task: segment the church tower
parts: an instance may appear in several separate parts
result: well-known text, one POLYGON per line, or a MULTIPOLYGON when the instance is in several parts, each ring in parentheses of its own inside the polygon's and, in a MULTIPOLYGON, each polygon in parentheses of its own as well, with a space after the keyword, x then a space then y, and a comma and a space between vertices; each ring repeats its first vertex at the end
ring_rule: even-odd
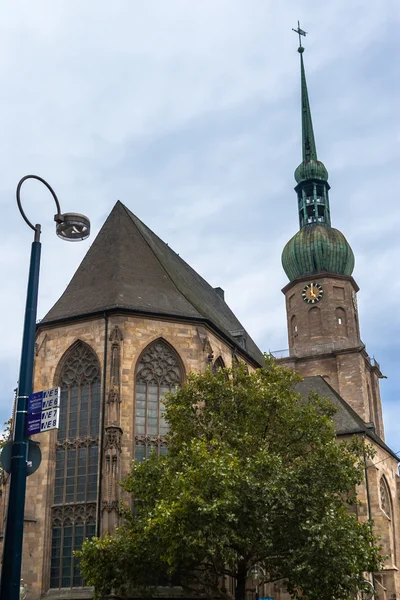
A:
POLYGON ((302 121, 302 161, 295 171, 297 205, 299 217, 299 230, 287 243, 282 254, 282 263, 289 282, 282 290, 285 295, 289 344, 289 356, 280 360, 286 365, 306 376, 321 375, 366 422, 373 423, 376 433, 384 439, 379 383, 382 374, 378 363, 367 355, 365 344, 361 341, 357 305, 357 293, 359 289, 352 275, 355 262, 353 252, 345 236, 331 225, 331 217, 328 176, 327 168, 318 158, 312 122, 303 57, 304 49, 300 41, 301 97, 302 121))

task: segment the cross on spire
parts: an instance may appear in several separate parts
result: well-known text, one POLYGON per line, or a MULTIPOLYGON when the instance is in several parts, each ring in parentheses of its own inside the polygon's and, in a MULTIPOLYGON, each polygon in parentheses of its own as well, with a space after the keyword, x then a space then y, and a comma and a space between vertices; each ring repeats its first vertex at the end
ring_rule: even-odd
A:
POLYGON ((298 28, 296 29, 292 28, 292 30, 298 34, 299 38, 299 44, 300 48, 302 47, 301 38, 301 36, 304 36, 304 38, 307 34, 307 32, 306 32, 300 28, 300 24, 298 20, 298 28))

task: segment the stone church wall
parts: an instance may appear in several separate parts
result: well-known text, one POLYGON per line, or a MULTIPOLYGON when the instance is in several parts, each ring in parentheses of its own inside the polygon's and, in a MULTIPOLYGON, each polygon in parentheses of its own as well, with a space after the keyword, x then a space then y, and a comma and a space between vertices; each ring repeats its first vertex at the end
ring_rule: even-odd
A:
MULTIPOLYGON (((116 326, 121 333, 120 350, 120 410, 118 427, 122 428, 120 460, 118 471, 121 478, 129 472, 135 442, 134 427, 134 393, 136 364, 143 350, 153 341, 162 338, 173 347, 180 357, 186 374, 192 371, 202 372, 218 358, 229 368, 232 363, 232 347, 204 326, 186 322, 176 322, 166 319, 153 319, 123 314, 109 315, 106 334, 106 323, 104 318, 96 318, 52 326, 46 326, 39 330, 36 343, 34 390, 46 389, 57 385, 57 368, 65 352, 79 340, 89 345, 97 355, 100 363, 103 382, 105 343, 107 348, 107 360, 105 398, 110 391, 110 361, 112 343, 108 337, 116 326)), ((38 600, 49 588, 51 541, 51 512, 54 490, 56 431, 51 431, 32 437, 41 444, 42 462, 37 472, 28 478, 25 512, 25 522, 22 576, 30 591, 30 600, 38 600)), ((75 598, 78 592, 61 593, 51 589, 51 598, 66 597, 75 598)), ((6 494, 2 495, 0 502, 4 510, 6 494)), ((106 510, 102 517, 107 521, 108 515, 106 510)))

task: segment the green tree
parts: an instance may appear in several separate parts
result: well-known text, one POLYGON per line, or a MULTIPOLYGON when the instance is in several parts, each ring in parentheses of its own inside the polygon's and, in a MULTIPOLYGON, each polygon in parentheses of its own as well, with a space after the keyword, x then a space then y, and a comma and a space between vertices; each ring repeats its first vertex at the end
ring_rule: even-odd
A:
POLYGON ((11 434, 12 419, 11 417, 4 423, 3 427, 3 431, 0 434, 0 448, 1 450, 8 441, 9 441, 11 434))
MULTIPOLYGON (((4 424, 3 426, 3 430, 0 434, 0 451, 10 439, 11 435, 12 419, 11 416, 4 424)), ((3 468, 0 463, 0 475, 2 475, 4 470, 3 469, 3 468)))
POLYGON ((179 577, 184 588, 209 597, 232 598, 223 582, 230 576, 235 580, 235 600, 244 600, 248 572, 256 565, 262 565, 268 581, 283 580, 292 596, 316 600, 353 598, 362 585, 362 572, 380 570, 381 554, 368 523, 359 523, 348 506, 355 502, 354 491, 363 478, 363 445, 357 440, 337 443, 332 418, 334 410, 331 404, 314 394, 305 401, 292 389, 299 377, 267 360, 266 368, 248 374, 244 368, 190 375, 185 385, 166 401, 166 417, 170 425, 168 455, 158 457, 154 455, 144 462, 133 464, 131 472, 121 485, 131 497, 133 510, 125 508, 123 524, 114 535, 85 542, 81 553, 81 568, 87 583, 95 586, 97 597, 102 597, 113 589, 129 595, 129 589, 151 594, 151 586, 179 577))

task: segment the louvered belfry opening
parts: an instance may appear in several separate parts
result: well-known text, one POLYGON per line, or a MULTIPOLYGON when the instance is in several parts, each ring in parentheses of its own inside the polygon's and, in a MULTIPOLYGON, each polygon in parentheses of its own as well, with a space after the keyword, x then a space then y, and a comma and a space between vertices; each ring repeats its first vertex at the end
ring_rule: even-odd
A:
POLYGON ((94 351, 86 344, 79 341, 70 348, 61 360, 57 384, 61 386, 60 423, 56 445, 56 466, 53 505, 51 509, 52 539, 50 588, 69 588, 82 586, 84 583, 80 574, 77 560, 73 555, 74 551, 80 549, 85 538, 92 537, 96 532, 96 520, 98 475, 100 408, 100 364, 94 351))

